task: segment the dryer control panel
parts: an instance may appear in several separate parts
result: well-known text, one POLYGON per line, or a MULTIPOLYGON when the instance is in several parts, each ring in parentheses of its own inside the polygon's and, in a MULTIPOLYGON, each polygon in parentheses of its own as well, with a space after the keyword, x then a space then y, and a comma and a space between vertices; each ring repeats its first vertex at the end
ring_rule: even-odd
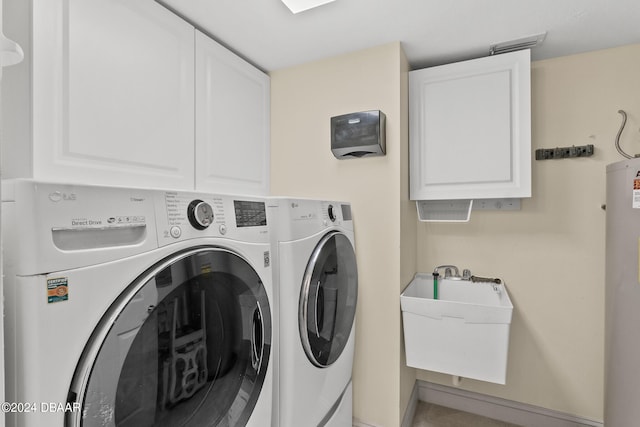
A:
POLYGON ((270 200, 270 207, 277 208, 277 234, 280 241, 296 240, 305 237, 314 232, 320 233, 332 227, 337 227, 353 231, 353 223, 351 213, 351 206, 348 202, 332 201, 326 201, 307 199, 274 198, 270 200))
POLYGON ((348 203, 328 201, 321 202, 322 206, 322 214, 324 222, 324 225, 336 225, 343 226, 345 221, 352 221, 351 212, 351 207, 348 203))

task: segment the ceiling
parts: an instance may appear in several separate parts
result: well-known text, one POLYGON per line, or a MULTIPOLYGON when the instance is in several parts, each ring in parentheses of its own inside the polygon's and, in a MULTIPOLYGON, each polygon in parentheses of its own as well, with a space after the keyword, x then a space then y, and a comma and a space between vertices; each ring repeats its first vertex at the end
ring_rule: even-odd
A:
POLYGON ((532 50, 532 60, 538 60, 640 42, 640 0, 339 0, 294 15, 280 0, 158 0, 224 45, 266 72, 400 40, 411 65, 414 69, 488 55, 490 45, 546 32, 546 37, 542 44, 532 50))

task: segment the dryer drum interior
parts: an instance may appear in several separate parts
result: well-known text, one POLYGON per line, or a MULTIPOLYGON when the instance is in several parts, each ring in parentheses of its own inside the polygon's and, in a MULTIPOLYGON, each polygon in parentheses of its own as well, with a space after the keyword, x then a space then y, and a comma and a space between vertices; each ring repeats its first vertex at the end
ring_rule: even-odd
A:
POLYGON ((66 421, 67 426, 98 426, 113 425, 121 427, 170 426, 244 426, 258 400, 267 370, 271 346, 271 313, 267 294, 259 276, 246 260, 234 253, 220 248, 204 247, 171 256, 150 269, 127 288, 104 316, 87 345, 74 375, 69 400, 82 404, 82 411, 70 413, 66 421))
POLYGON ((351 243, 345 235, 339 232, 330 232, 323 237, 313 251, 304 274, 299 305, 299 327, 302 343, 308 359, 317 367, 328 367, 339 358, 348 342, 355 318, 358 282, 355 252, 351 243))

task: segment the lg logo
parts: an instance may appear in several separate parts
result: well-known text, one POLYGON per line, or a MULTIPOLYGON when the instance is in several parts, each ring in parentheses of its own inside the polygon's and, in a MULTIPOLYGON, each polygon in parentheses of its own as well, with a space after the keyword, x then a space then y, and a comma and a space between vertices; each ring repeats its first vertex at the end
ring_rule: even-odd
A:
POLYGON ((48 197, 49 197, 50 201, 54 202, 67 201, 74 201, 78 198, 77 197, 75 193, 64 193, 59 191, 55 191, 55 192, 50 193, 48 197))

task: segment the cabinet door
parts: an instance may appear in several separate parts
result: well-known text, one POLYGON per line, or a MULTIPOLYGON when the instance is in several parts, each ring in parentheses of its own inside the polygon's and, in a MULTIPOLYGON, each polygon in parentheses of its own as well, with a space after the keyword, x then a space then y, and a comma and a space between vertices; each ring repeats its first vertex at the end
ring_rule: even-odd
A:
POLYGON ((194 28, 156 2, 145 0, 33 0, 33 176, 40 179, 120 185, 193 189, 194 101, 194 28))
POLYGON ((270 80, 268 76, 229 51, 202 33, 196 31, 196 190, 244 194, 267 195, 269 191, 269 134, 270 80))
POLYGON ((421 200, 527 197, 531 196, 530 53, 526 50, 410 72, 410 177, 411 199, 421 200))
MULTIPOLYGON (((0 0, 0 86, 2 81, 3 67, 14 65, 22 61, 23 57, 23 52, 21 47, 16 43, 4 36, 3 27, 3 0, 0 0)), ((0 352, 0 401, 5 403, 5 377, 4 373, 5 369, 4 356, 4 352, 0 352)), ((4 348, 4 303, 0 307, 0 343, 4 348)), ((4 295, 2 276, 2 267, 0 267, 0 294, 4 295)), ((5 422, 4 413, 0 417, 0 427, 5 427, 5 422)), ((0 253, 0 265, 3 265, 2 256, 0 253)), ((2 240, 0 235, 0 241, 2 240)))

